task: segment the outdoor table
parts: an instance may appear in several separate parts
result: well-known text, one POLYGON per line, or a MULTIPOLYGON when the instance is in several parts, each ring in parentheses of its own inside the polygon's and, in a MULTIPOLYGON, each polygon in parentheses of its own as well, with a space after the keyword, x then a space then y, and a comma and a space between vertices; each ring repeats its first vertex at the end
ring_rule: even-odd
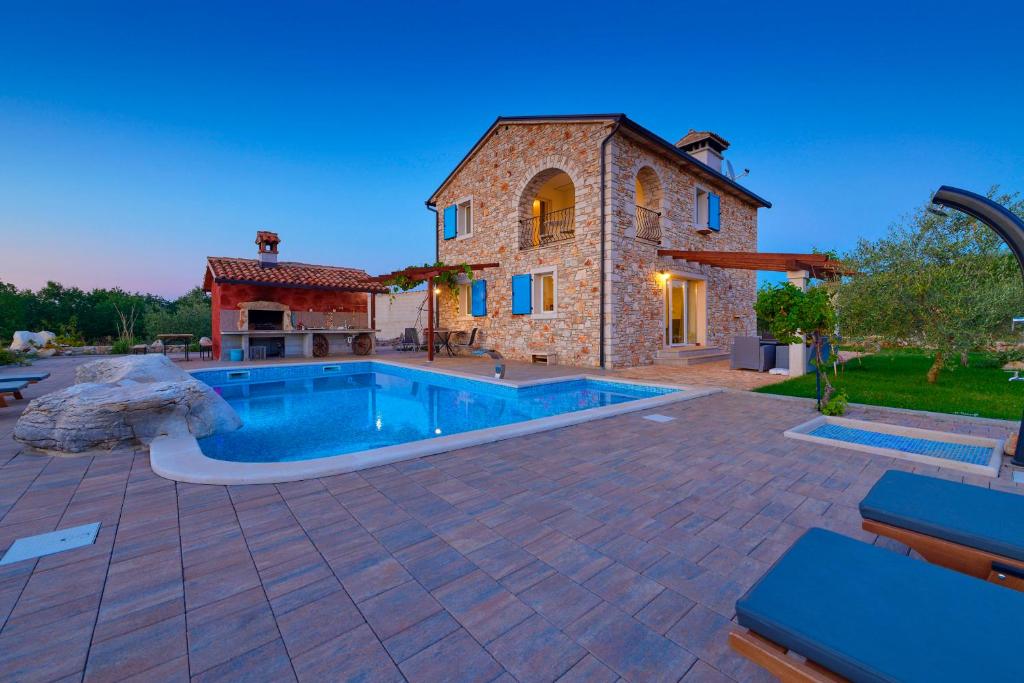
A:
POLYGON ((455 357, 455 352, 451 345, 451 338, 455 331, 448 329, 434 329, 435 339, 435 346, 439 351, 444 350, 449 357, 455 357))
POLYGON ((165 356, 168 350, 169 342, 176 340, 184 341, 185 355, 185 361, 189 361, 189 348, 193 335, 191 334, 160 334, 156 336, 163 344, 163 352, 165 356))

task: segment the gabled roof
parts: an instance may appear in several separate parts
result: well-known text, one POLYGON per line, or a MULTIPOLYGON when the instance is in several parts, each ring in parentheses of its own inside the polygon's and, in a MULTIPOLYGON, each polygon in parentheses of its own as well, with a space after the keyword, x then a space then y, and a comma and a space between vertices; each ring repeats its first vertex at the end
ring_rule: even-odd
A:
POLYGON ((520 116, 499 116, 491 125, 426 201, 427 206, 434 206, 437 195, 498 127, 508 123, 524 123, 567 122, 576 121, 596 123, 605 121, 617 123, 621 128, 628 130, 698 171, 724 184, 760 206, 767 208, 771 207, 771 203, 720 172, 703 163, 656 134, 633 121, 623 113, 605 114, 552 115, 520 116))
POLYGON ((213 283, 249 284, 280 287, 363 292, 386 293, 387 287, 373 281, 365 271, 353 268, 318 265, 284 261, 270 267, 263 266, 255 259, 224 257, 208 257, 208 266, 204 281, 204 290, 209 291, 213 283))

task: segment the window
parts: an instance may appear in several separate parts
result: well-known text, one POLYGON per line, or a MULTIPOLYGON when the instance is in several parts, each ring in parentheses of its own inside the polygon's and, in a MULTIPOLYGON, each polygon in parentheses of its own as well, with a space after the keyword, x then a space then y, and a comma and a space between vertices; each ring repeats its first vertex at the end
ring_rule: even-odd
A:
POLYGON ((458 299, 458 315, 461 317, 467 317, 471 316, 472 308, 472 289, 471 284, 467 283, 463 284, 459 284, 458 299))
POLYGON ((695 217, 695 224, 698 229, 704 229, 708 227, 709 207, 709 193, 705 190, 698 188, 696 192, 695 217))
POLYGON ((472 199, 461 202, 457 205, 457 237, 469 237, 472 233, 472 199))
POLYGON ((533 304, 532 308, 534 317, 555 317, 557 309, 557 279, 555 271, 534 271, 533 276, 532 288, 533 304))

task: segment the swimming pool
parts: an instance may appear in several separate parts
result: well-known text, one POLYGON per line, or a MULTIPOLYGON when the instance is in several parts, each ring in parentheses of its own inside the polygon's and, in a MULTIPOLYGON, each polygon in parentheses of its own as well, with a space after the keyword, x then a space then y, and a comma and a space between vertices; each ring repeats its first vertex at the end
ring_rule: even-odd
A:
POLYGON ((426 369, 399 362, 376 359, 372 361, 345 360, 338 362, 226 367, 192 372, 193 376, 215 388, 243 416, 242 430, 197 441, 184 426, 150 443, 150 463, 154 473, 174 481, 215 484, 279 483, 332 475, 474 446, 697 398, 722 391, 714 388, 691 389, 679 386, 614 381, 604 377, 585 375, 526 381, 502 380, 433 367, 426 369))
POLYGON ((212 386, 236 411, 244 424, 240 430, 199 439, 199 447, 209 458, 239 462, 281 462, 319 458, 461 433, 674 393, 677 389, 588 379, 574 379, 520 388, 415 369, 370 362, 256 368, 245 371, 196 372, 194 377, 212 386))

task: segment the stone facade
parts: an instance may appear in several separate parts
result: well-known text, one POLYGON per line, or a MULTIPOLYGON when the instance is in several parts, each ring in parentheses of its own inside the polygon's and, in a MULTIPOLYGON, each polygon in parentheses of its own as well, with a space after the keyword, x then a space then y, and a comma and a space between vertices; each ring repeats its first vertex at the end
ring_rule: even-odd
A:
MULTIPOLYGON (((436 226, 439 259, 447 264, 497 262, 501 266, 477 274, 487 281, 487 316, 459 316, 457 298, 445 291, 438 298, 440 326, 458 329, 480 328, 481 344, 514 359, 526 360, 545 354, 563 364, 594 367, 600 366, 601 144, 613 129, 614 121, 585 119, 576 121, 516 122, 498 125, 431 199, 438 210, 436 226), (571 179, 575 196, 575 233, 572 239, 532 248, 520 249, 520 221, 529 218, 532 195, 553 168, 565 172, 571 179), (553 318, 511 314, 511 277, 552 266, 557 276, 557 312, 553 318), (444 240, 443 209, 472 199, 472 235, 444 240)), ((752 333, 755 327, 753 309, 756 281, 752 272, 715 269, 658 258, 657 248, 756 251, 756 204, 710 174, 700 179, 691 166, 638 136, 619 131, 606 146, 607 253, 605 363, 609 368, 650 364, 664 344, 665 287, 658 271, 688 274, 706 282, 706 345, 725 345, 732 335, 752 333), (661 245, 636 239, 634 214, 636 178, 643 168, 648 203, 661 207, 661 245), (698 233, 694 224, 695 189, 699 184, 721 195, 722 232, 705 236, 698 233)))

